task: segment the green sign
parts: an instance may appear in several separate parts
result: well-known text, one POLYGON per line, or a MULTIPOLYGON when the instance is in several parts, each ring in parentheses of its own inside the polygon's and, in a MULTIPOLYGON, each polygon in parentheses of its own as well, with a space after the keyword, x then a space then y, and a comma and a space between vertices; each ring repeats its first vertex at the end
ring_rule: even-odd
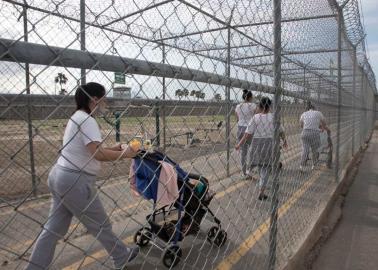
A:
POLYGON ((125 74, 121 72, 115 72, 114 75, 114 82, 118 84, 125 84, 125 74))

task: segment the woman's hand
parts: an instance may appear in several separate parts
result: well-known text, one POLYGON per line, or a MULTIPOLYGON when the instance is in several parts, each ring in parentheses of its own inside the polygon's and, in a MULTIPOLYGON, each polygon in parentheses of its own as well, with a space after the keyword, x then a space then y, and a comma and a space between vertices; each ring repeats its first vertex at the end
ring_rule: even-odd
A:
POLYGON ((237 145, 235 147, 236 150, 239 150, 242 145, 244 145, 244 144, 246 141, 247 140, 252 137, 252 134, 246 133, 245 132, 243 136, 237 145))
POLYGON ((135 157, 138 153, 138 151, 135 151, 130 145, 124 144, 125 145, 121 146, 123 152, 122 154, 122 158, 131 158, 135 157))

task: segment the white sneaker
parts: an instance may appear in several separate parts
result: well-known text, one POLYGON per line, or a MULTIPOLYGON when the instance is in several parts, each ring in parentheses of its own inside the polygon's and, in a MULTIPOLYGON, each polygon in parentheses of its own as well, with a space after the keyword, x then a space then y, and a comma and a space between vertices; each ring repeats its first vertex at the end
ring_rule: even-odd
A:
POLYGON ((248 175, 242 173, 240 177, 241 180, 247 180, 248 179, 248 175))

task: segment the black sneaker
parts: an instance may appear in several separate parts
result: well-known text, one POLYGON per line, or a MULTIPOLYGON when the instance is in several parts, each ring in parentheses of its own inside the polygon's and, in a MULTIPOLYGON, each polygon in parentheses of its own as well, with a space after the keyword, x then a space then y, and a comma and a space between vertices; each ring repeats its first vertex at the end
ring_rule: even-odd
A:
POLYGON ((264 194, 260 194, 258 197, 258 200, 263 201, 267 200, 268 198, 268 196, 264 194))

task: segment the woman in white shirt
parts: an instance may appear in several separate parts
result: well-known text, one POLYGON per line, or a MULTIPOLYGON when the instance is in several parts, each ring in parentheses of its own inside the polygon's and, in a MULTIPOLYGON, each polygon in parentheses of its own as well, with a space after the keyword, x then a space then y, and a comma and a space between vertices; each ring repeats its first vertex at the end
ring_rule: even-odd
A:
POLYGON ((136 153, 130 148, 123 150, 120 144, 110 148, 103 147, 100 130, 96 120, 92 117, 94 113, 105 107, 105 88, 100 84, 91 82, 78 88, 75 94, 77 109, 68 122, 63 139, 63 144, 58 161, 49 173, 48 182, 49 188, 52 194, 52 201, 49 216, 35 245, 26 270, 37 269, 52 269, 52 264, 55 248, 58 240, 63 238, 68 231, 73 215, 82 222, 90 233, 101 243, 112 258, 116 269, 122 269, 124 265, 134 259, 139 251, 139 247, 128 247, 113 233, 111 224, 102 204, 95 185, 96 175, 101 171, 101 161, 114 161, 124 158, 132 158, 136 153))
MULTIPOLYGON (((259 106, 259 113, 255 114, 249 123, 245 132, 239 143, 234 147, 238 150, 248 139, 252 139, 251 148, 251 166, 258 166, 260 178, 259 182, 260 190, 258 198, 260 200, 265 200, 269 197, 264 193, 269 176, 269 172, 272 165, 272 153, 274 129, 273 119, 273 115, 270 111, 272 101, 267 97, 263 97, 260 101, 259 106)), ((282 127, 280 131, 280 136, 284 143, 283 145, 286 149, 287 147, 286 139, 282 127)))
POLYGON ((300 119, 300 123, 303 130, 301 135, 302 143, 302 154, 300 166, 300 169, 303 170, 303 168, 306 164, 309 154, 311 148, 312 154, 312 168, 314 168, 318 162, 319 157, 320 139, 320 129, 329 131, 329 130, 326 124, 324 115, 319 111, 315 110, 314 105, 309 102, 307 104, 306 111, 301 115, 300 119))
MULTIPOLYGON (((243 136, 248 125, 254 114, 256 109, 256 104, 252 103, 253 97, 252 92, 248 90, 244 89, 242 94, 243 102, 237 105, 235 110, 238 123, 237 138, 239 142, 243 136)), ((247 160, 248 152, 251 142, 249 138, 241 147, 241 151, 240 155, 242 168, 243 178, 247 178, 252 176, 249 175, 251 167, 247 165, 247 160)))

